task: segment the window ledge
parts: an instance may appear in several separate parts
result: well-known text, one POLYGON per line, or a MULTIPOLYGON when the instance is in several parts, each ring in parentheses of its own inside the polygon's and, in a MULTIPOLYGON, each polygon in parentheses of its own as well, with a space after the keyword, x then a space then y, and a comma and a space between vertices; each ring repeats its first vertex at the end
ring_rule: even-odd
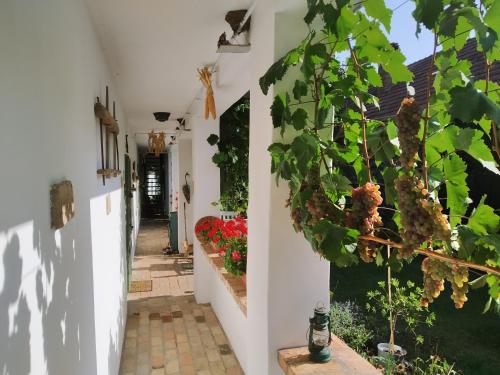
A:
POLYGON ((309 352, 307 347, 285 349, 278 351, 278 357, 279 363, 285 374, 290 375, 324 375, 328 374, 345 375, 349 375, 353 374, 360 375, 379 375, 382 373, 374 367, 356 352, 350 348, 341 340, 335 336, 332 336, 332 342, 331 346, 333 359, 327 363, 314 363, 309 361, 309 352))
POLYGON ((245 316, 247 315, 247 291, 246 286, 241 277, 235 276, 229 273, 224 267, 224 261, 217 253, 214 246, 211 244, 200 241, 204 253, 210 263, 219 276, 245 316))

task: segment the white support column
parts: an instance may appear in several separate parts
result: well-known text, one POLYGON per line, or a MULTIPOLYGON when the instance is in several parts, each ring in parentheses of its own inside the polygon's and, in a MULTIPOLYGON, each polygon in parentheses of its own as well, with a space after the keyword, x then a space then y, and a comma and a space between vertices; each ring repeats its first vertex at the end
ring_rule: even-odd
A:
POLYGON ((179 251, 183 252, 183 241, 187 238, 189 244, 193 243, 193 236, 192 207, 192 198, 189 203, 186 200, 183 191, 183 187, 186 182, 185 176, 188 172, 190 176, 187 181, 191 188, 192 178, 192 143, 191 139, 179 139, 179 188, 178 186, 179 194, 179 226, 178 235, 179 251), (184 211, 184 203, 186 208, 184 211))
POLYGON ((305 36, 307 32, 302 19, 306 9, 276 13, 276 1, 260 2, 252 16, 252 58, 250 130, 250 164, 249 179, 250 195, 248 215, 249 221, 249 254, 247 270, 248 310, 247 375, 272 375, 283 374, 277 362, 277 351, 282 348, 305 345, 308 320, 317 302, 329 303, 329 263, 316 256, 301 234, 296 234, 292 227, 289 210, 284 205, 289 193, 286 183, 281 182, 278 188, 270 171, 271 160, 266 148, 280 135, 273 131, 270 109, 273 99, 273 89, 267 96, 263 95, 258 84, 259 79, 273 63, 305 36))
MULTIPOLYGON (((211 203, 219 200, 220 194, 220 175, 218 167, 212 161, 212 157, 217 150, 215 146, 210 146, 207 141, 210 134, 219 134, 219 118, 206 120, 200 117, 193 117, 190 121, 190 127, 192 131, 192 172, 193 181, 192 185, 193 195, 192 199, 193 219, 194 224, 201 218, 207 216, 219 216, 219 210, 211 203)), ((195 296, 198 303, 205 303, 210 302, 210 297, 211 287, 209 281, 212 270, 202 250, 198 241, 194 241, 194 276, 195 296)))

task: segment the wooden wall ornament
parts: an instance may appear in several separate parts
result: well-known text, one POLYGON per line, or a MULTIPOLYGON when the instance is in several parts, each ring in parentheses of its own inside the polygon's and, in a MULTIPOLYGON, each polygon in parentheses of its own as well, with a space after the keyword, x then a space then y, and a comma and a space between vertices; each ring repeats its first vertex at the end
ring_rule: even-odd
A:
POLYGON ((208 119, 210 114, 215 121, 217 116, 216 111, 214 95, 212 85, 212 74, 206 66, 202 70, 198 69, 199 79, 201 80, 207 91, 205 101, 205 110, 204 119, 208 119))
POLYGON ((100 102, 100 98, 98 96, 94 108, 95 116, 99 119, 100 129, 101 169, 96 170, 98 175, 102 176, 103 181, 103 185, 105 185, 105 178, 118 177, 121 173, 119 163, 119 149, 118 142, 119 126, 116 117, 116 106, 113 100, 113 115, 109 111, 109 89, 106 85, 106 91, 105 106, 100 102), (110 153, 112 153, 112 163, 110 159, 110 153))
POLYGON ((60 183, 52 185, 50 193, 51 211, 51 227, 56 230, 64 227, 75 215, 75 210, 73 190, 72 183, 69 181, 64 181, 60 183))

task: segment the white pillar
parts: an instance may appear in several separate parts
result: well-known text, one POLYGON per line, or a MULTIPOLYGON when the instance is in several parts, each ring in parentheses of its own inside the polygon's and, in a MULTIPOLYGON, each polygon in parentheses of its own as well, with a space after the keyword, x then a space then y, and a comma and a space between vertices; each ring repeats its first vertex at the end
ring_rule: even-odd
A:
MULTIPOLYGON (((219 134, 219 117, 215 120, 205 120, 199 117, 193 117, 190 121, 190 127, 192 130, 192 172, 193 181, 192 185, 193 195, 192 203, 193 213, 193 222, 195 223, 201 218, 207 216, 219 216, 219 210, 211 203, 218 201, 220 196, 220 176, 219 169, 212 161, 212 157, 217 150, 216 146, 210 146, 207 141, 210 134, 219 134)), ((209 282, 210 278, 210 272, 213 272, 205 256, 202 252, 199 241, 194 241, 194 282, 195 296, 198 303, 205 303, 210 302, 210 295, 211 287, 209 282)))
POLYGON ((308 320, 317 302, 329 303, 329 264, 316 255, 301 234, 296 234, 292 227, 289 210, 284 204, 289 194, 287 184, 282 181, 278 188, 270 171, 271 160, 266 148, 280 135, 273 131, 270 109, 273 99, 273 89, 267 96, 263 95, 258 84, 259 79, 273 63, 305 36, 307 32, 302 19, 306 9, 276 14, 273 1, 260 2, 252 16, 252 73, 250 125, 249 208, 248 213, 249 223, 247 280, 248 312, 247 375, 282 374, 277 361, 277 351, 282 348, 305 345, 308 320))
POLYGON ((178 186, 179 194, 179 226, 178 235, 179 251, 184 252, 182 244, 187 236, 188 243, 193 243, 193 237, 192 208, 192 198, 188 204, 183 193, 183 187, 186 183, 185 176, 188 172, 190 176, 186 180, 192 189, 192 143, 191 139, 180 139, 178 143, 179 145, 179 188, 178 186), (184 210, 184 202, 186 205, 186 210, 184 210))

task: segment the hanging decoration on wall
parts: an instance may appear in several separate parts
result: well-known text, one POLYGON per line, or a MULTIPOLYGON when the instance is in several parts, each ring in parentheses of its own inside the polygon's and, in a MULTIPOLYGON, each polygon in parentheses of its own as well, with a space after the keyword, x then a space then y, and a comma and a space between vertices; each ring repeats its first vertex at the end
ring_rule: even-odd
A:
POLYGON ((213 90, 212 85, 212 74, 206 66, 202 70, 198 69, 199 77, 205 87, 207 91, 205 101, 205 114, 203 118, 208 119, 210 115, 214 119, 217 117, 216 112, 215 102, 213 90))
POLYGON ((163 132, 157 133, 153 131, 152 131, 147 135, 149 136, 148 141, 148 151, 149 153, 153 153, 158 157, 159 155, 165 151, 166 145, 165 139, 167 134, 163 132))
POLYGON ((109 89, 106 85, 106 90, 105 107, 100 101, 99 96, 94 106, 94 113, 99 120, 100 128, 101 167, 97 172, 103 178, 103 185, 105 185, 105 178, 116 177, 121 173, 119 163, 119 150, 118 141, 119 127, 116 118, 116 106, 113 100, 113 115, 110 114, 109 109, 109 89), (112 154, 112 162, 110 159, 110 154, 112 154), (103 127, 104 129, 104 137, 103 134, 103 127))
POLYGON ((191 192, 190 185, 188 184, 187 177, 190 176, 189 172, 186 172, 185 177, 185 183, 182 188, 185 199, 188 204, 190 204, 191 192))
POLYGON ((75 215, 75 210, 73 190, 71 181, 64 181, 60 183, 52 185, 50 193, 51 209, 51 227, 56 230, 65 226, 75 215))

